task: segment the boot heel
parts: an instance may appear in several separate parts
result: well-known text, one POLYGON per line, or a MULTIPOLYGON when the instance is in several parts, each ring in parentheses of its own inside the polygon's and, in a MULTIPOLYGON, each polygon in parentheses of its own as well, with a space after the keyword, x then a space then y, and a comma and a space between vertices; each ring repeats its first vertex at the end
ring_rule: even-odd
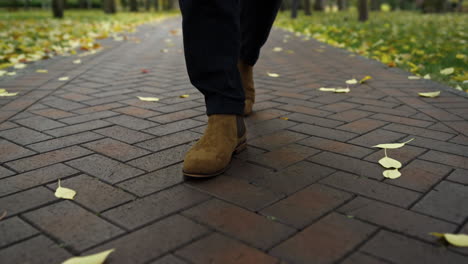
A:
POLYGON ((238 154, 247 148, 247 144, 248 143, 244 142, 240 144, 239 144, 234 151, 234 154, 238 154))

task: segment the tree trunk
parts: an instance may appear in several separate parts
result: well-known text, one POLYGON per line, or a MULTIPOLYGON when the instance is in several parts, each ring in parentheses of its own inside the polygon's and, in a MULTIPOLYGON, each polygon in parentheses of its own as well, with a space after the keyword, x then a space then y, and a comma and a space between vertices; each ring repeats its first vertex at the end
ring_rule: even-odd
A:
POLYGON ((115 0, 103 0, 103 8, 105 13, 108 14, 115 14, 116 12, 116 5, 115 0))
POLYGON ((314 6, 314 10, 319 11, 323 11, 324 9, 323 0, 315 0, 314 6))
POLYGON ((151 7, 151 0, 145 0, 145 9, 146 11, 150 11, 151 7))
POLYGON ((64 14, 64 10, 65 0, 52 0, 52 4, 53 16, 56 18, 63 18, 64 14))
POLYGON ((368 20, 368 9, 367 0, 358 0, 358 7, 359 17, 359 21, 363 22, 368 20))
POLYGON ((345 10, 345 0, 337 0, 338 9, 341 11, 345 10))
POLYGON ((306 16, 310 16, 311 15, 310 0, 305 0, 304 3, 304 8, 305 14, 306 16))
POLYGON ((153 0, 154 2, 154 9, 155 11, 159 11, 159 1, 157 0, 153 0))
POLYGON ((291 14, 291 18, 293 19, 297 18, 297 14, 298 10, 299 0, 293 0, 292 3, 291 14))
POLYGON ((138 4, 137 0, 131 0, 129 1, 130 7, 130 11, 133 12, 138 12, 138 4))
POLYGON ((458 2, 457 9, 458 12, 463 12, 463 0, 459 0, 458 2))
POLYGON ((373 11, 377 11, 380 10, 380 1, 378 0, 371 0, 371 5, 370 9, 373 11))

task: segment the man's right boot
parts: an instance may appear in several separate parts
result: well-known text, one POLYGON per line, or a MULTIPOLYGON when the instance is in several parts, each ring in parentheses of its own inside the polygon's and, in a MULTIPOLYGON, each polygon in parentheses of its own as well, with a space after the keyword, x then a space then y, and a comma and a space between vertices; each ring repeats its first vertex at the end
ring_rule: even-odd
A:
POLYGON ((244 90, 245 96, 245 100, 244 115, 247 116, 251 114, 252 112, 253 105, 255 101, 255 93, 253 77, 253 66, 251 66, 245 63, 241 60, 239 60, 238 63, 238 67, 242 82, 242 83, 244 90))

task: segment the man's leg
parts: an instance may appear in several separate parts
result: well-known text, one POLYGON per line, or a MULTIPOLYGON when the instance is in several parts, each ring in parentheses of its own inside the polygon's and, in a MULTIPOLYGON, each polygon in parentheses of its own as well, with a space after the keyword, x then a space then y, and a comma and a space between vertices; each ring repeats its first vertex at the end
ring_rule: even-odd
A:
POLYGON ((184 48, 188 73, 192 84, 204 94, 208 117, 208 125, 203 136, 187 153, 184 160, 183 172, 185 176, 196 177, 212 177, 224 172, 231 160, 233 152, 238 152, 246 147, 246 135, 245 126, 242 116, 244 108, 244 94, 238 69, 237 62, 240 55, 240 11, 239 0, 179 0, 183 18, 183 26, 184 48))
POLYGON ((253 105, 255 101, 255 94, 253 76, 253 68, 259 57, 261 47, 264 45, 269 35, 271 28, 281 4, 281 0, 241 0, 241 10, 240 14, 241 32, 241 44, 240 59, 238 63, 238 67, 240 72, 245 93, 245 105, 244 114, 247 115, 251 114, 253 105))

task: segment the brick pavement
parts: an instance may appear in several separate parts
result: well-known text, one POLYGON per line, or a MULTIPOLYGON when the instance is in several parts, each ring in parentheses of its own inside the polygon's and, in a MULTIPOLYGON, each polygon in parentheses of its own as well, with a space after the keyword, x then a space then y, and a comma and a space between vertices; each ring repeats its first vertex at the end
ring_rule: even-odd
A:
POLYGON ((143 25, 135 35, 142 43, 104 41, 105 50, 95 55, 82 58, 83 64, 72 64, 70 57, 55 58, 38 65, 49 69, 49 74, 40 74, 30 70, 14 78, 0 80, 0 86, 21 94, 17 97, 0 99, 0 212, 7 211, 7 215, 0 223, 0 263, 59 263, 73 255, 87 254, 116 247, 107 263, 419 263, 468 263, 468 250, 445 245, 427 233, 432 232, 468 232, 468 99, 435 82, 425 80, 409 81, 405 72, 280 30, 275 30, 264 49, 255 73, 258 96, 254 115, 248 118, 249 148, 235 158, 229 170, 223 175, 211 180, 187 180, 181 176, 181 163, 185 152, 202 134, 207 121, 203 97, 189 84, 181 48, 181 36, 171 34, 171 30, 180 28, 180 19, 174 18, 155 26, 143 25), (402 177, 395 180, 385 179, 377 162, 384 152, 370 146, 380 143, 403 141, 415 137, 405 148, 390 151, 390 155, 403 162, 402 177), (345 80, 371 75, 374 79, 356 87, 352 86, 350 94, 331 94, 318 91, 318 87, 343 85, 345 80), (59 200, 54 197, 57 179, 78 193, 74 201, 59 200), (417 91, 443 90, 439 99, 418 98, 417 91), (159 102, 141 102, 135 96, 153 96, 161 98, 159 102), (279 73, 280 78, 270 78, 265 72, 279 73), (67 82, 56 81, 59 76, 70 76, 67 82), (275 46, 283 47, 286 51, 272 52, 275 46))

